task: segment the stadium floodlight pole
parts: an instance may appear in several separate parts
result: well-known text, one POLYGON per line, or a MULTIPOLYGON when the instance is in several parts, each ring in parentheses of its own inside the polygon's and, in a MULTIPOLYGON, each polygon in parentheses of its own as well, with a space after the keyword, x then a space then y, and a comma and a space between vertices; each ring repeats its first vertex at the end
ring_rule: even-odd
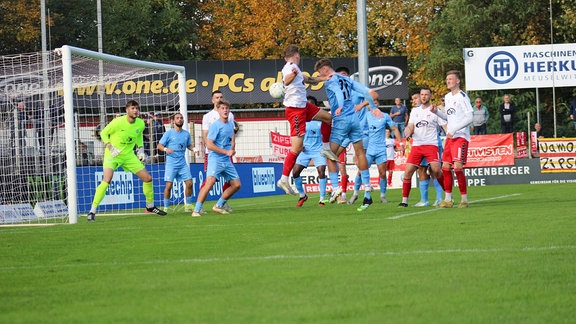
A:
POLYGON ((358 45, 358 64, 359 82, 367 86, 369 82, 368 73, 368 58, 367 35, 366 10, 366 0, 357 0, 357 23, 358 45))
MULTIPOLYGON (((552 101, 553 107, 554 129, 554 138, 558 137, 557 136, 557 133, 556 106, 555 81, 554 70, 553 68, 552 71, 552 94, 553 96, 552 101)), ((553 15, 552 0, 549 1, 550 19, 550 30, 551 50, 552 54, 554 53, 554 47, 553 26, 553 15)), ((552 55, 551 54, 551 59, 554 60, 554 55, 552 55)))

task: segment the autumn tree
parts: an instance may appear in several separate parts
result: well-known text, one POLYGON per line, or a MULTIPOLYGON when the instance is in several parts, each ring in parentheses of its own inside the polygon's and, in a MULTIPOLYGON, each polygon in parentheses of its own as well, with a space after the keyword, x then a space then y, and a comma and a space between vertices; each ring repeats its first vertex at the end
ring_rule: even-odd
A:
POLYGON ((35 52, 41 50, 40 33, 40 1, 2 0, 0 3, 0 55, 22 53, 35 52))

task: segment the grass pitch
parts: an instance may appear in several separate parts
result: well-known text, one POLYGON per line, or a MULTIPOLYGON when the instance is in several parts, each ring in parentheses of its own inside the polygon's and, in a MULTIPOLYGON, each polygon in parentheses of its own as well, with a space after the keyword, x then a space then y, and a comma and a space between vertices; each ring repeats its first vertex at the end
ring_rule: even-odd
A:
MULTIPOLYGON (((229 215, 210 213, 196 219, 183 212, 174 212, 163 218, 153 215, 113 216, 98 215, 94 224, 81 217, 77 225, 0 228, 0 323, 59 322, 111 323, 126 322, 268 323, 272 322, 325 323, 343 322, 358 323, 572 323, 576 296, 576 255, 575 184, 469 187, 470 209, 397 208, 401 190, 388 190, 389 204, 374 203, 366 212, 356 212, 358 204, 317 206, 317 196, 312 195, 302 208, 294 208, 297 198, 288 196, 230 200, 235 212, 229 215)), ((410 207, 419 199, 418 189, 412 189, 410 207)))

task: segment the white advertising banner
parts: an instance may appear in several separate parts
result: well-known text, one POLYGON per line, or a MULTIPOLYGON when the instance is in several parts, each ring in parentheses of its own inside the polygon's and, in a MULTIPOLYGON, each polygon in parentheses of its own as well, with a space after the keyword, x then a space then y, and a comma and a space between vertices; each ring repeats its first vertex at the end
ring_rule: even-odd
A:
POLYGON ((576 86, 576 44, 556 44, 552 45, 541 45, 471 48, 465 48, 463 52, 465 68, 466 91, 475 90, 515 89, 524 88, 544 88, 576 86))

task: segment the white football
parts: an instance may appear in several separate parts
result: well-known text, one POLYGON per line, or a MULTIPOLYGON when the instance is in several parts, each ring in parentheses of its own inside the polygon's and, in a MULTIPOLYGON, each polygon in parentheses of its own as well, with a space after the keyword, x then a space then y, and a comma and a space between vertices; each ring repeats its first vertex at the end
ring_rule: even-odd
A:
POLYGON ((269 90, 270 95, 274 98, 277 99, 279 99, 283 97, 284 95, 284 86, 282 82, 277 82, 273 84, 272 84, 269 90))

